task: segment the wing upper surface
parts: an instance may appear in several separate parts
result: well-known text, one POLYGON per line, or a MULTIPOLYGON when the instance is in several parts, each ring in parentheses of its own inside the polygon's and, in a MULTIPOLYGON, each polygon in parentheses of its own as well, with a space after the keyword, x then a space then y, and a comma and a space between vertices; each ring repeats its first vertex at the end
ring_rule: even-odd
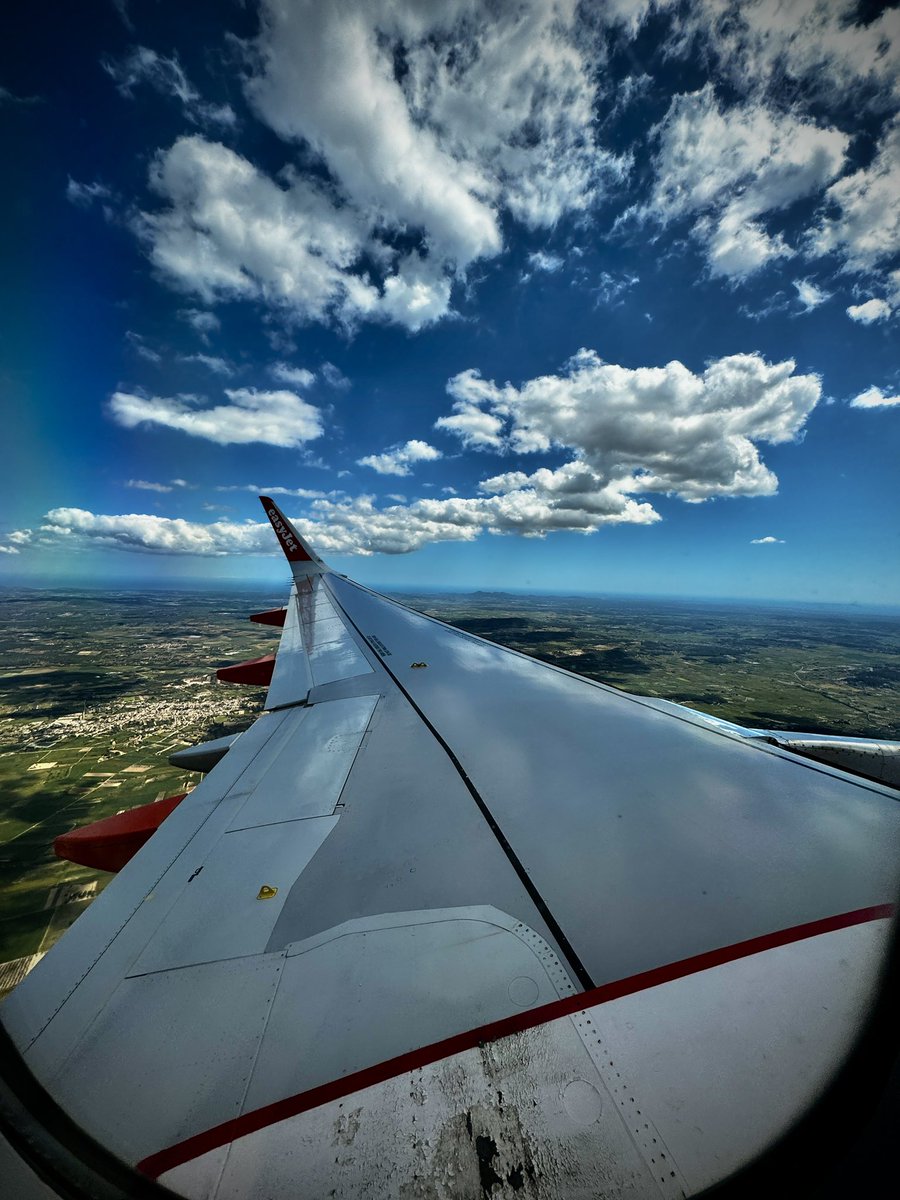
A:
MULTIPOLYGON (((492 1079, 511 1089, 547 1088, 548 1114, 569 1094, 577 1119, 603 1095, 603 1145, 616 1148, 615 1194, 689 1191, 680 1173, 654 1174, 664 1126, 705 1186, 751 1147, 753 1120, 739 1148, 708 1147, 673 1113, 691 1105, 672 1083, 672 1109, 652 1093, 651 1042, 629 1034, 641 1013, 671 1011, 671 1035, 725 1060, 743 1061, 732 1023, 720 1019, 723 979, 765 979, 767 967, 732 968, 711 988, 700 980, 670 993, 684 1002, 622 1001, 608 1029, 660 1117, 635 1131, 618 1111, 625 1065, 608 1063, 595 1035, 604 986, 633 977, 656 998, 654 971, 680 960, 706 972, 710 952, 733 945, 761 947, 775 931, 802 927, 807 951, 768 950, 783 982, 757 1025, 742 1014, 753 1048, 775 1038, 782 1096, 758 1128, 776 1126, 819 1086, 863 1009, 877 969, 883 924, 900 879, 900 807, 889 790, 604 687, 445 626, 330 572, 270 501, 272 524, 288 551, 295 577, 263 716, 244 734, 5 1004, 4 1019, 32 1066, 76 1119, 130 1161, 151 1160, 191 1196, 231 1195, 250 1171, 291 1170, 255 1115, 296 1095, 338 1097, 340 1080, 359 1078, 372 1113, 419 1105, 415 1072, 446 1057, 439 1105, 469 1104, 469 1141, 492 1079), (832 978, 855 962, 855 984, 834 1012, 813 1066, 797 1057, 798 996, 832 978), (413 1071, 402 1101, 375 1065, 396 1063, 398 1077, 413 1071), (483 1027, 495 1055, 460 1041, 483 1027), (505 1058, 503 1038, 524 1038, 505 1058)), ((305 1125, 310 1162, 322 1131, 305 1125)), ((554 1118, 541 1136, 568 1138, 554 1118)), ((364 1136, 373 1155, 378 1116, 364 1136)))
POLYGON ((383 661, 436 732, 452 750, 595 983, 778 928, 881 902, 896 895, 900 857, 900 808, 893 792, 689 719, 670 716, 634 698, 447 627, 343 579, 329 575, 328 585, 342 609, 371 644, 382 646, 383 661))

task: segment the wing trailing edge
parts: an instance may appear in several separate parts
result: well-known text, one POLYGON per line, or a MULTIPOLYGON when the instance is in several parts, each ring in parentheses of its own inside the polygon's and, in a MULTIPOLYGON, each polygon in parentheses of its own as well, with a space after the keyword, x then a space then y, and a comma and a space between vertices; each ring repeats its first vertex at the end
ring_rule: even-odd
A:
POLYGON ((293 525, 269 496, 259 496, 260 500, 288 561, 295 579, 302 578, 328 570, 327 564, 318 556, 299 534, 293 525))

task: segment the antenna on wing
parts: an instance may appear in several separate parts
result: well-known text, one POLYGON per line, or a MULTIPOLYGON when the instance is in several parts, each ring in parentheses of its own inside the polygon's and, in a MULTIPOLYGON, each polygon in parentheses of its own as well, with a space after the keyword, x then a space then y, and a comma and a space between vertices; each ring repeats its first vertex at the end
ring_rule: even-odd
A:
POLYGON ((329 569, 325 563, 317 556, 299 534, 296 529, 271 498, 261 495, 259 498, 278 538, 284 553, 290 564, 295 579, 307 577, 312 574, 318 574, 329 569))

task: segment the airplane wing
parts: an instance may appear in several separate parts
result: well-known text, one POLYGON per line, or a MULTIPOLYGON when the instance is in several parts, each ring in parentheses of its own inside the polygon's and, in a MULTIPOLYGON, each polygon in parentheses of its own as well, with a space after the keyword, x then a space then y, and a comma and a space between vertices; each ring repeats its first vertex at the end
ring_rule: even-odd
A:
POLYGON ((226 669, 225 677, 269 680, 265 713, 240 736, 185 752, 181 760, 209 773, 169 814, 96 901, 3 1004, 2 1022, 45 1092, 96 1142, 181 1196, 207 1200, 249 1196, 680 1196, 697 1194, 751 1162, 803 1116, 847 1059, 878 992, 900 880, 900 808, 895 790, 685 709, 626 694, 453 629, 329 571, 270 499, 262 500, 294 574, 288 606, 258 618, 284 627, 276 658, 226 669))

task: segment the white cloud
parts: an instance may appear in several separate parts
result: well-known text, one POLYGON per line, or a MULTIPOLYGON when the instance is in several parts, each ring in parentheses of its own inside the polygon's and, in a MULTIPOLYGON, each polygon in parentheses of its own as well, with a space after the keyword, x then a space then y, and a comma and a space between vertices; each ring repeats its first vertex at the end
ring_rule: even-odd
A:
POLYGON ((150 491, 161 493, 170 493, 174 490, 172 484, 168 484, 138 479, 131 479, 125 482, 126 487, 134 489, 150 491))
MULTIPOLYGON (((599 40, 573 0, 523 0, 518 5, 486 7, 472 0, 423 5, 409 0, 346 0, 339 4, 264 0, 259 38, 248 46, 247 96, 258 114, 281 138, 300 147, 301 162, 314 155, 324 170, 302 178, 289 166, 273 179, 222 145, 185 137, 157 156, 150 182, 167 207, 138 223, 160 273, 208 302, 231 296, 259 299, 294 318, 351 325, 363 320, 391 321, 414 331, 451 314, 451 288, 475 262, 500 254, 504 213, 533 229, 553 226, 564 214, 588 210, 609 180, 620 179, 628 164, 601 149, 595 139, 593 112, 599 40)), ((168 59, 166 86, 184 92, 168 59)))
MULTIPOLYGON (((463 425, 447 417, 438 423, 474 447, 520 455, 566 449, 573 458, 559 467, 504 471, 480 482, 479 495, 424 499, 378 507, 372 496, 317 495, 304 489, 270 488, 273 492, 310 499, 309 515, 293 518, 298 530, 323 554, 406 554, 434 541, 473 540, 484 533, 542 537, 556 529, 590 533, 610 524, 655 524, 661 517, 640 494, 669 491, 690 502, 726 495, 771 495, 778 481, 760 460, 756 442, 783 443, 796 439, 821 393, 818 377, 794 375, 794 363, 767 364, 759 355, 736 355, 717 360, 698 376, 676 361, 662 368, 630 369, 602 362, 593 351, 581 350, 567 365, 563 374, 532 379, 518 388, 483 380, 470 369, 447 383, 463 425), (488 420, 487 435, 473 424, 478 413, 488 420)), ((155 552, 212 555, 274 552, 268 524, 217 522, 207 525, 145 515, 101 516, 77 509, 57 509, 48 514, 40 536, 71 545, 89 543, 155 552)), ((366 462, 386 474, 405 474, 407 463, 441 456, 426 443, 413 441, 366 462)), ((221 490, 256 490, 253 484, 221 490)), ((141 409, 131 419, 145 419, 141 409)))
POLYGON ((338 367, 329 362, 323 362, 321 369, 322 377, 329 386, 337 390, 346 390, 351 386, 351 382, 338 367))
POLYGON ((627 273, 617 275, 607 271, 602 271, 599 276, 594 289, 599 300, 606 304, 623 303, 620 297, 628 290, 639 282, 639 276, 627 273))
POLYGON ((5 553, 11 555, 16 555, 20 553, 22 548, 26 547, 32 542, 34 534, 31 529, 15 530, 6 536, 6 544, 0 543, 0 553, 5 553))
POLYGON ((204 343, 208 344, 210 334, 219 330, 221 326, 219 318, 213 312, 192 308, 179 311, 178 315, 190 325, 200 336, 204 343))
POLYGON ((272 376, 280 381, 299 388, 308 388, 315 382, 315 374, 307 369, 300 367, 295 367, 283 362, 278 362, 269 367, 269 371, 272 376))
POLYGON ((699 91, 676 96, 656 130, 660 147, 654 161, 655 180, 649 205, 638 212, 666 223, 683 217, 696 217, 692 233, 704 246, 710 274, 742 279, 772 261, 795 253, 780 234, 769 233, 761 219, 823 189, 842 169, 849 138, 839 130, 820 127, 793 114, 776 112, 755 101, 724 108, 717 99, 711 83, 699 91))
POLYGON ((32 96, 20 96, 12 92, 4 87, 0 87, 0 104, 8 104, 26 106, 34 105, 42 102, 42 97, 36 95, 32 96))
POLYGON ((831 298, 831 294, 818 286, 808 279, 794 280, 794 286, 798 295, 798 299, 803 307, 802 312, 808 313, 831 298))
POLYGON ((872 298, 858 305, 850 305, 846 310, 848 316, 854 321, 868 325, 886 319, 891 316, 892 310, 890 305, 884 300, 880 298, 872 298))
POLYGON ((381 454, 365 456, 357 460, 358 464, 370 467, 381 475, 406 476, 411 474, 411 464, 418 462, 433 461, 442 458, 441 452, 426 442, 413 439, 400 446, 395 447, 381 454))
POLYGON ((303 488, 292 488, 276 485, 261 486, 252 483, 243 485, 220 485, 215 489, 220 492, 245 491, 258 495, 272 496, 276 495, 307 499, 317 499, 329 496, 333 497, 341 493, 333 492, 327 493, 320 490, 303 488))
POLYGON ((488 384, 482 379, 477 370, 469 369, 455 376, 448 382, 447 389, 453 400, 453 415, 439 418, 435 423, 435 427, 458 436, 467 448, 501 450, 503 446, 503 422, 500 417, 484 408, 492 402, 496 390, 493 384, 488 384))
POLYGON ((346 207, 340 208, 324 184, 294 176, 283 186, 260 172, 245 159, 225 147, 198 137, 185 137, 157 157, 151 172, 151 186, 171 206, 159 214, 144 214, 137 227, 150 248, 151 261, 172 282, 211 303, 221 298, 254 298, 302 319, 327 320, 331 315, 346 324, 369 312, 373 315, 381 302, 379 292, 367 279, 352 272, 366 239, 359 217, 346 207))
MULTIPOLYGON (((378 508, 370 495, 339 501, 320 499, 312 501, 313 516, 290 518, 302 535, 322 554, 407 554, 435 541, 473 541, 483 532, 540 536, 553 529, 575 529, 584 532, 624 520, 651 523, 659 519, 650 506, 626 499, 618 511, 602 512, 598 506, 590 513, 548 501, 532 487, 507 495, 418 501, 378 508)), ((208 524, 144 514, 102 515, 75 508, 58 508, 48 513, 39 533, 41 543, 70 546, 95 545, 141 552, 210 556, 278 553, 269 523, 219 521, 208 524)))
POLYGON ((320 436, 323 430, 320 411, 290 391, 261 391, 250 388, 225 390, 229 403, 209 408, 200 408, 194 397, 145 397, 123 392, 115 392, 110 401, 110 410, 116 422, 128 428, 150 425, 167 427, 209 440, 221 445, 259 443, 288 448, 297 447, 320 436))
MULTIPOLYGON (((438 427, 458 435, 467 447, 523 454, 559 450, 574 452, 575 458, 551 478, 544 472, 529 478, 551 492, 560 487, 619 493, 667 492, 693 502, 721 495, 772 495, 777 488, 777 477, 761 462, 757 443, 781 444, 796 439, 822 391, 818 376, 795 374, 792 360, 770 365, 758 355, 731 355, 710 363, 701 376, 676 361, 659 368, 631 369, 603 362, 592 350, 582 350, 568 363, 564 374, 537 377, 517 388, 508 383, 500 387, 469 369, 450 380, 447 391, 454 397, 455 416, 438 420, 438 427), (476 424, 479 415, 493 422, 485 431, 476 424)), ((501 476, 505 488, 513 485, 512 476, 501 476)), ((521 474, 516 486, 526 486, 526 477, 521 474)))
POLYGON ((900 92, 900 18, 896 9, 888 9, 867 23, 860 22, 858 0, 792 0, 788 6, 781 0, 696 0, 686 10, 681 20, 682 30, 698 38, 729 75, 731 82, 743 92, 786 90, 786 81, 792 81, 820 101, 832 104, 837 96, 842 103, 866 99, 876 107, 886 107, 900 92))
POLYGON ((137 355, 145 360, 155 364, 162 361, 162 355, 157 351, 148 346, 144 338, 139 334, 128 329, 125 334, 126 340, 137 355))
POLYGON ((62 541, 69 545, 88 544, 135 551, 210 556, 267 552, 270 548, 263 536, 268 525, 220 521, 206 524, 146 514, 103 515, 77 508, 64 507, 48 511, 40 530, 43 541, 62 541))
POLYGON ((900 405, 900 396, 885 396, 877 386, 873 386, 850 401, 850 406, 857 408, 882 408, 900 405))
POLYGON ((809 240, 812 252, 820 254, 834 253, 843 259, 845 268, 852 271, 867 271, 882 265, 900 251, 900 117, 896 117, 886 128, 874 158, 869 165, 839 179, 828 188, 825 197, 826 210, 809 240))
POLYGON ((778 544, 785 544, 783 539, 780 539, 770 535, 759 538, 751 539, 751 544, 757 545, 778 544))
POLYGON ((338 6, 307 0, 288 6, 270 0, 264 5, 262 34, 256 46, 256 69, 247 91, 262 117, 284 138, 306 141, 317 150, 353 201, 428 233, 430 243, 462 264, 500 245, 494 203, 499 202, 532 227, 553 225, 565 211, 583 209, 594 193, 601 171, 612 163, 592 142, 593 69, 599 49, 579 20, 575 0, 535 0, 489 9, 473 0, 450 0, 440 5, 380 0, 351 0, 338 6), (395 56, 404 63, 403 81, 397 79, 395 56))
POLYGON ((147 47, 135 46, 127 57, 120 61, 104 60, 102 66, 115 82, 120 94, 130 98, 139 84, 145 83, 161 94, 176 98, 181 102, 186 116, 193 122, 230 127, 235 125, 236 117, 230 106, 213 104, 205 101, 187 78, 175 54, 168 58, 147 47))
POLYGON ((564 259, 560 256, 555 254, 542 251, 536 251, 528 255, 528 262, 533 271, 538 271, 554 273, 560 270, 564 264, 564 259))
POLYGON ((96 201, 109 200, 112 196, 111 189, 100 182, 88 183, 81 183, 69 177, 66 189, 66 196, 69 201, 79 207, 88 208, 96 201))
POLYGON ((233 374, 233 367, 227 361, 220 357, 212 356, 202 353, 196 353, 181 356, 181 361, 191 363, 197 363, 205 367, 213 373, 225 376, 229 376, 233 374))

